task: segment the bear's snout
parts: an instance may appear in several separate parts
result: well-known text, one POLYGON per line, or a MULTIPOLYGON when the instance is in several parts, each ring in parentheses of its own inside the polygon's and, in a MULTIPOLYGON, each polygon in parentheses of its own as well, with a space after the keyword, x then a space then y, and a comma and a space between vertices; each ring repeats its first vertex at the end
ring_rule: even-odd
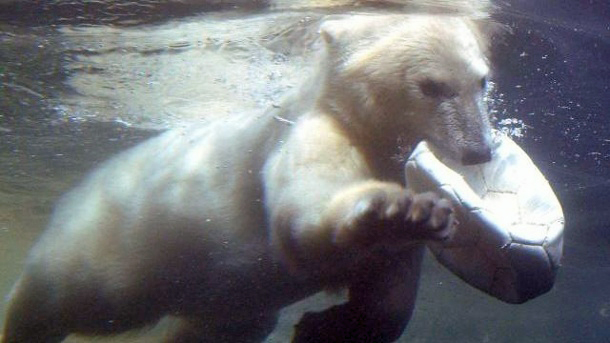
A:
POLYGON ((491 160, 492 156, 491 148, 488 146, 484 146, 482 147, 469 149, 463 153, 461 161, 462 165, 473 165, 488 162, 491 160))

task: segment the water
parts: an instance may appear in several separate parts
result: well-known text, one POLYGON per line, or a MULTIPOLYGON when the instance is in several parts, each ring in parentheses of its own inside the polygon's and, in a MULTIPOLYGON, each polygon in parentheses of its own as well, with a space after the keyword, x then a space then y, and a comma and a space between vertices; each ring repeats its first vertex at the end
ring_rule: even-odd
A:
MULTIPOLYGON (((7 294, 18 276, 29 247, 43 229, 56 198, 82 178, 84 173, 114 154, 166 128, 273 105, 311 71, 311 56, 317 49, 312 28, 322 15, 337 9, 313 9, 269 10, 264 2, 233 1, 211 6, 195 1, 169 7, 172 1, 125 2, 109 1, 86 9, 77 1, 20 2, 0 0, 0 262, 0 294, 7 294)), ((524 0, 499 3, 497 19, 511 27, 512 33, 494 42, 492 61, 494 68, 494 109, 499 120, 516 118, 526 133, 518 140, 548 177, 562 202, 567 220, 563 265, 553 291, 526 304, 515 306, 499 302, 470 287, 427 257, 416 310, 402 341, 409 342, 601 342, 610 337, 610 296, 607 291, 610 280, 610 217, 606 209, 610 204, 610 127, 606 112, 610 105, 608 91, 610 76, 610 8, 602 1, 529 2, 524 0)), ((303 306, 321 306, 333 300, 320 296, 288 310, 269 341, 286 342, 303 306)), ((163 334, 157 328, 142 338, 123 336, 109 341, 148 341, 163 334)), ((5 304, 0 302, 0 323, 4 317, 5 304)), ((70 342, 83 342, 87 339, 73 338, 70 342)))

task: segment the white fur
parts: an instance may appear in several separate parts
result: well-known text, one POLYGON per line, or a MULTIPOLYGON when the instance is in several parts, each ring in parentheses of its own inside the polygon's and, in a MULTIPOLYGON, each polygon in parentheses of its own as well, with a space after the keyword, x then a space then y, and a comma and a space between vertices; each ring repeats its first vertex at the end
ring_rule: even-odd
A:
POLYGON ((173 340, 247 341, 262 338, 272 327, 279 308, 327 287, 348 286, 351 299, 348 305, 320 314, 307 316, 299 326, 296 341, 307 341, 313 330, 322 339, 371 339, 378 342, 396 339, 408 321, 414 304, 423 239, 445 239, 451 230, 450 214, 444 202, 428 195, 412 197, 406 190, 402 178, 402 165, 391 158, 398 150, 397 140, 408 147, 425 138, 450 157, 461 159, 464 153, 485 146, 490 125, 480 105, 484 91, 479 82, 488 72, 482 40, 472 22, 458 17, 360 15, 329 20, 320 28, 327 47, 319 75, 303 90, 286 99, 282 106, 264 113, 221 120, 207 126, 169 131, 111 159, 62 200, 45 234, 32 250, 23 276, 14 289, 3 341, 60 339, 70 332, 94 333, 117 332, 150 323, 169 313, 186 319, 173 340), (455 95, 430 96, 422 93, 422 82, 440 82, 455 95), (399 230, 387 222, 402 222, 399 230))

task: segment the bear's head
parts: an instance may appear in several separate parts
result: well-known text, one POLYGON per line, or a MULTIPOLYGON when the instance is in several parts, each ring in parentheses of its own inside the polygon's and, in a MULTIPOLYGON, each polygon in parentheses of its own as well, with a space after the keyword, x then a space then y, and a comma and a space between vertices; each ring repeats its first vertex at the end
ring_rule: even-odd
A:
POLYGON ((321 34, 326 44, 326 61, 322 101, 361 137, 368 137, 375 141, 401 139, 404 144, 411 146, 424 139, 433 145, 443 156, 465 164, 476 164, 491 160, 491 125, 485 101, 489 70, 485 54, 487 46, 486 40, 472 20, 461 17, 442 15, 358 15, 328 20, 321 25, 321 34))

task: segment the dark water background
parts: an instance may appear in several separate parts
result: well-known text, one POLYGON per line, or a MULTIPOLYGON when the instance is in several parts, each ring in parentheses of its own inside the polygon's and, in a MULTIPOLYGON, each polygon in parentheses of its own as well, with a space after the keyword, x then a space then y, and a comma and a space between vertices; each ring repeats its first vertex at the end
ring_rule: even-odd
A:
MULTIPOLYGON (((550 180, 564 207, 566 224, 563 266, 552 291, 523 305, 506 305, 468 286, 428 257, 415 313, 402 342, 610 342, 610 210, 610 120, 606 112, 610 105, 610 4, 605 1, 537 1, 517 0, 501 3, 496 19, 512 28, 512 33, 494 43, 492 60, 496 90, 495 109, 499 118, 517 118, 526 124, 526 133, 518 141, 550 180)), ((65 41, 65 29, 96 26, 125 28, 146 31, 173 21, 189 21, 219 10, 236 12, 235 16, 264 12, 265 3, 238 1, 225 5, 204 6, 188 1, 177 7, 156 1, 126 2, 115 1, 99 2, 85 8, 80 1, 0 1, 0 293, 6 294, 17 277, 27 250, 44 226, 56 198, 82 177, 84 173, 109 156, 154 134, 164 125, 140 125, 117 118, 92 117, 65 99, 78 95, 70 81, 79 71, 73 64, 96 53, 65 41)), ((285 342, 290 329, 286 323, 269 341, 285 342)), ((159 54, 181 54, 181 50, 169 49, 159 54)), ((4 303, 0 303, 0 321, 3 317, 4 303)), ((92 45, 101 35, 90 37, 92 45)))

